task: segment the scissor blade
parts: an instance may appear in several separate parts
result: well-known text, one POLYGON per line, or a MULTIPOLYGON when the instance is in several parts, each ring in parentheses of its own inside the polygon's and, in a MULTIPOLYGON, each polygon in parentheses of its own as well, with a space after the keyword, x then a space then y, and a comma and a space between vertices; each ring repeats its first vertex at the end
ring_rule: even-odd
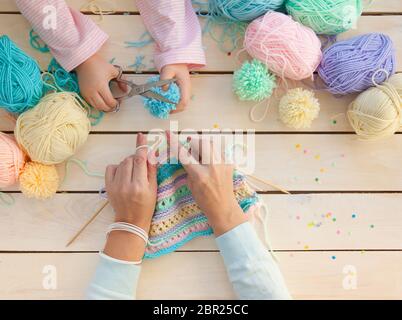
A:
POLYGON ((174 102, 168 99, 157 93, 151 91, 147 91, 141 94, 142 96, 158 100, 163 102, 172 104, 176 105, 176 102, 174 102))
POLYGON ((173 79, 169 79, 156 81, 149 83, 145 84, 141 86, 144 90, 144 92, 152 89, 152 88, 165 86, 170 84, 176 82, 176 80, 174 77, 173 79))

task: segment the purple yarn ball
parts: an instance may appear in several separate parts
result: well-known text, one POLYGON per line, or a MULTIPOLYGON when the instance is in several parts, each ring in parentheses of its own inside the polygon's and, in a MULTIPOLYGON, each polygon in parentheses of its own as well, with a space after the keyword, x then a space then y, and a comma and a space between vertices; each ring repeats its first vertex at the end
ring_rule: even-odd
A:
POLYGON ((326 49, 323 53, 323 58, 318 68, 318 74, 325 83, 329 91, 334 94, 341 95, 363 91, 374 85, 372 78, 375 72, 375 82, 379 84, 387 80, 388 77, 395 73, 396 65, 396 55, 393 43, 389 36, 377 33, 371 33, 352 38, 348 40, 338 42, 326 49), (384 72, 380 72, 381 69, 387 70, 388 75, 384 72))

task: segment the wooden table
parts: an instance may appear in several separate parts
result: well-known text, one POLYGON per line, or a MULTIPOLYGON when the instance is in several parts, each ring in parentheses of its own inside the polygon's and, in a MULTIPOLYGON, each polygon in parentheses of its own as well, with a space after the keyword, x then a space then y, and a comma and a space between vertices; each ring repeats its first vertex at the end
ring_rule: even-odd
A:
MULTIPOLYGON (((297 132, 284 127, 278 119, 276 104, 272 106, 267 119, 260 124, 249 121, 248 112, 251 104, 237 101, 231 90, 232 72, 239 67, 234 54, 230 56, 219 50, 216 44, 209 36, 205 36, 204 43, 207 49, 208 66, 192 77, 194 98, 186 112, 172 116, 171 120, 179 120, 179 129, 192 128, 198 130, 207 128, 254 129, 258 132, 256 139, 256 175, 271 180, 291 191, 293 195, 283 195, 265 187, 262 196, 270 208, 269 223, 270 237, 292 295, 298 299, 370 299, 375 298, 402 299, 402 134, 397 134, 388 140, 372 143, 359 141, 345 118, 345 110, 353 97, 335 98, 324 92, 317 93, 321 103, 321 112, 311 129, 297 132)), ((97 251, 103 247, 105 227, 112 221, 113 212, 109 207, 70 248, 64 247, 67 241, 101 203, 97 193, 103 182, 99 179, 87 177, 76 167, 72 167, 67 179, 60 187, 60 192, 53 199, 43 202, 25 199, 20 193, 13 193, 16 203, 11 207, 0 206, 0 298, 23 299, 81 299, 97 263, 97 251), (57 273, 57 286, 53 289, 48 280, 57 273)), ((175 253, 144 263, 137 296, 142 299, 234 298, 233 293, 217 248, 212 238, 195 239, 175 253)), ((168 127, 170 122, 153 119, 142 107, 139 98, 133 98, 125 103, 119 113, 107 115, 101 124, 93 128, 87 143, 75 157, 87 161, 92 171, 103 171, 107 164, 115 163, 133 151, 136 132, 168 127)), ((137 55, 145 54, 146 71, 152 71, 152 45, 141 49, 126 48, 124 42, 137 40, 145 30, 133 0, 119 0, 117 10, 119 14, 105 16, 101 22, 98 16, 91 15, 110 36, 110 41, 102 51, 106 57, 125 67, 135 81, 143 82, 148 75, 133 73, 129 65, 133 64, 137 55)), ((368 32, 382 32, 391 36, 397 48, 398 71, 402 71, 402 0, 375 1, 359 21, 358 28, 341 35, 342 39, 368 32)), ((28 41, 29 26, 11 0, 2 0, 0 4, 0 29, 2 34, 7 34, 24 50, 36 58, 44 70, 51 56, 31 50, 28 41)), ((1 113, 0 130, 12 133, 13 123, 1 113)), ((69 0, 72 7, 81 8, 86 0, 69 0)), ((17 191, 18 187, 5 191, 17 191)))

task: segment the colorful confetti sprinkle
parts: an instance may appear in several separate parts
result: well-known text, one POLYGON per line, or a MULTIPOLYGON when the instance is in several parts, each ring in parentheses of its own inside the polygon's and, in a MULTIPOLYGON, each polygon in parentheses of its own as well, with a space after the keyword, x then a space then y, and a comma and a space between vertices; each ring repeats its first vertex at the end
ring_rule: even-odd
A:
POLYGON ((309 250, 309 246, 307 245, 305 245, 304 248, 305 250, 309 250))
POLYGON ((340 229, 339 231, 338 229, 336 232, 337 235, 340 235, 341 233, 340 229))
POLYGON ((356 213, 352 214, 352 219, 354 219, 358 216, 355 214, 356 213))
POLYGON ((333 260, 336 260, 336 256, 332 255, 334 256, 331 256, 332 261, 333 260))
POLYGON ((316 155, 315 156, 314 158, 317 160, 320 160, 320 155, 318 154, 316 155))
POLYGON ((373 229, 374 227, 373 223, 372 225, 371 223, 370 228, 373 229))
POLYGON ((296 149, 300 149, 301 147, 301 145, 300 144, 296 144, 295 147, 296 149))
POLYGON ((325 172, 325 168, 321 168, 320 171, 322 173, 324 173, 325 172))

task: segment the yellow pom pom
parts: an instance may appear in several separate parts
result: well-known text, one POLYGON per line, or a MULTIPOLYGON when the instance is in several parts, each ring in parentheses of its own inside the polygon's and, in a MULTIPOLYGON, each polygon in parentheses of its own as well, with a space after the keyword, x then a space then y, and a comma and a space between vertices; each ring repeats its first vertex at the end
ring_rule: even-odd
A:
POLYGON ((21 175, 20 176, 20 186, 21 190, 27 197, 31 198, 42 199, 46 199, 52 197, 56 192, 59 185, 59 177, 55 166, 51 165, 45 165, 34 162, 28 162, 25 166, 21 175))
POLYGON ((305 128, 309 128, 313 120, 317 118, 320 110, 320 106, 319 102, 315 97, 313 92, 311 91, 300 88, 296 88, 288 91, 285 96, 284 95, 280 101, 279 108, 279 116, 282 122, 289 127, 297 129, 305 128))

